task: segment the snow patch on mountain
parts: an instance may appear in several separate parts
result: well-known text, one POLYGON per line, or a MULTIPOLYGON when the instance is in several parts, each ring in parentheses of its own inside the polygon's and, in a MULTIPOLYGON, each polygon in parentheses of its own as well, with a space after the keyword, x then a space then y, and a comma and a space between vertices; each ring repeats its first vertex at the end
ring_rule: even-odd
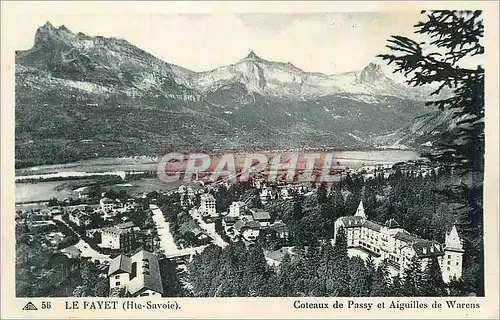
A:
POLYGON ((357 141, 362 142, 366 142, 366 141, 358 136, 354 135, 353 133, 349 132, 348 135, 355 139, 357 141))

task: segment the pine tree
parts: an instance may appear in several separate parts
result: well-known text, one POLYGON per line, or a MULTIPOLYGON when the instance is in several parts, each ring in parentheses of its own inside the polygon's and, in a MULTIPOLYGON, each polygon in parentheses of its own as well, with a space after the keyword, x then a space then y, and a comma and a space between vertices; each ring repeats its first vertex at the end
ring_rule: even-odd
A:
POLYGON ((287 252, 281 262, 278 273, 277 278, 277 284, 279 296, 283 297, 292 296, 293 294, 293 282, 291 282, 291 277, 293 267, 290 256, 287 252))
POLYGON ((376 274, 376 270, 373 258, 371 254, 370 254, 366 260, 365 262, 366 268, 367 283, 368 289, 371 296, 371 292, 372 292, 376 274))
POLYGON ((361 258, 357 257, 352 257, 349 262, 349 276, 350 280, 349 287, 349 296, 358 297, 367 296, 369 295, 368 272, 364 262, 361 258))
POLYGON ((335 243, 333 250, 333 271, 332 275, 333 287, 333 296, 349 296, 349 283, 350 279, 348 269, 349 271, 349 260, 347 250, 347 241, 344 228, 340 227, 337 232, 335 243))
POLYGON ((397 275, 392 278, 392 281, 390 285, 390 296, 397 297, 403 296, 402 287, 402 282, 400 277, 398 276, 400 275, 397 275))
POLYGON ((402 284, 402 296, 411 297, 424 296, 425 283, 423 275, 421 262, 419 258, 415 255, 410 259, 410 264, 405 270, 403 275, 402 284))
POLYGON ((345 257, 347 257, 347 240, 345 230, 341 225, 337 230, 337 233, 335 238, 335 242, 333 250, 334 259, 339 259, 345 257))
POLYGON ((440 296, 447 296, 446 285, 443 280, 442 275, 441 269, 438 261, 436 257, 433 257, 429 263, 426 266, 424 273, 425 289, 424 289, 426 297, 427 296, 435 297, 440 296))
POLYGON ((320 281, 320 286, 319 291, 324 295, 329 295, 329 293, 333 292, 333 279, 332 281, 333 273, 334 262, 333 251, 333 247, 330 241, 326 241, 321 248, 321 258, 320 263, 318 269, 318 273, 320 281))
POLYGON ((263 250, 259 245, 254 245, 249 248, 248 259, 246 264, 245 273, 243 280, 243 286, 247 288, 248 296, 265 296, 264 289, 266 285, 271 272, 266 262, 263 250))
POLYGON ((326 203, 327 199, 327 191, 326 184, 323 182, 318 188, 316 192, 317 201, 318 205, 320 205, 326 203))
POLYGON ((375 275, 371 293, 371 296, 379 297, 382 296, 390 296, 390 276, 388 268, 389 268, 387 260, 383 260, 378 267, 375 275))
POLYGON ((475 68, 467 68, 463 66, 463 61, 484 54, 484 48, 481 42, 484 35, 484 27, 481 11, 461 11, 437 10, 426 13, 425 21, 415 24, 415 33, 428 36, 431 40, 419 43, 406 37, 392 36, 387 47, 395 54, 382 54, 378 56, 390 64, 394 63, 396 67, 395 72, 402 72, 407 78, 407 83, 414 86, 433 84, 440 85, 431 95, 439 95, 447 86, 451 92, 426 103, 451 113, 454 123, 454 128, 443 133, 438 140, 434 151, 430 156, 432 160, 446 166, 445 170, 455 172, 461 176, 467 175, 469 182, 448 185, 440 191, 448 197, 448 202, 462 204, 460 224, 461 235, 467 248, 464 260, 464 270, 475 270, 470 289, 480 296, 484 295, 484 259, 482 182, 484 174, 484 79, 485 71, 480 64, 475 68))
POLYGON ((293 202, 292 219, 296 221, 300 220, 303 216, 303 201, 304 201, 303 197, 298 195, 294 197, 293 202))

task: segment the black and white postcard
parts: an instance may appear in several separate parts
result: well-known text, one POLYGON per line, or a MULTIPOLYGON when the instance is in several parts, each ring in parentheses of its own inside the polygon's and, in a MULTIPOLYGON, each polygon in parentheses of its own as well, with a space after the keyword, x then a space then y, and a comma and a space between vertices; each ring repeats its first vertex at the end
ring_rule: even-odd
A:
POLYGON ((2 2, 2 318, 319 318, 498 317, 498 3, 492 2, 388 2, 39 2, 2 2))

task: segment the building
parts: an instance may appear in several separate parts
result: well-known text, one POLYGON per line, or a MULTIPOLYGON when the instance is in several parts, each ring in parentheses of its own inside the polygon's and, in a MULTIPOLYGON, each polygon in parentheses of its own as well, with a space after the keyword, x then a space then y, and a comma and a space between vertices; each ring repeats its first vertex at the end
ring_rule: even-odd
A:
POLYGON ((229 211, 227 216, 232 217, 238 217, 245 214, 246 205, 244 202, 238 201, 234 201, 236 202, 232 202, 229 208, 229 211))
POLYGON ((261 203, 266 204, 270 198, 271 194, 271 192, 267 187, 263 187, 265 188, 262 188, 260 193, 259 195, 261 202, 261 203))
POLYGON ((269 229, 275 232, 278 238, 279 238, 283 239, 288 237, 289 235, 289 230, 288 226, 281 221, 278 221, 269 226, 269 229))
POLYGON ((83 211, 79 209, 75 209, 68 213, 68 219, 72 222, 78 226, 85 226, 89 225, 92 221, 90 215, 83 211))
POLYGON ((73 259, 79 259, 81 256, 81 250, 74 246, 70 246, 61 250, 61 253, 67 256, 68 258, 73 259))
POLYGON ((78 190, 78 198, 84 200, 86 200, 90 198, 90 191, 88 187, 83 187, 79 189, 78 190))
POLYGON ((133 210, 138 206, 134 199, 127 199, 122 205, 121 212, 129 212, 133 210))
POLYGON ((211 217, 216 216, 216 201, 212 194, 206 193, 207 194, 202 194, 200 200, 200 213, 202 217, 211 217))
POLYGON ((159 264, 157 258, 153 253, 142 250, 131 256, 120 255, 111 260, 108 272, 108 276, 111 292, 118 290, 124 290, 133 297, 144 296, 154 296, 161 297, 163 293, 163 288, 160 273, 159 264))
POLYGON ((45 238, 49 241, 52 246, 57 247, 57 246, 64 238, 64 234, 60 232, 50 232, 49 234, 45 235, 45 238))
POLYGON ((124 223, 118 224, 117 225, 103 229, 101 233, 101 242, 100 247, 104 248, 115 249, 123 249, 127 251, 133 250, 141 239, 140 229, 134 226, 133 222, 128 222, 124 223))
POLYGON ((258 221, 248 221, 243 225, 239 231, 240 235, 241 234, 242 238, 248 241, 255 241, 259 235, 261 226, 258 221))
POLYGON ((209 239, 208 235, 201 229, 200 228, 195 220, 188 220, 180 225, 179 230, 180 234, 184 236, 189 232, 199 241, 203 241, 209 239))
POLYGON ((345 231, 348 249, 355 254, 362 252, 370 255, 379 261, 386 259, 393 270, 401 275, 409 264, 411 259, 416 256, 421 260, 423 269, 430 262, 433 257, 437 258, 441 268, 443 276, 443 281, 448 282, 454 278, 460 278, 462 273, 462 256, 464 251, 455 226, 452 228, 451 232, 446 234, 446 239, 444 245, 432 240, 423 239, 401 228, 399 224, 393 219, 389 220, 383 225, 367 220, 362 201, 360 203, 355 214, 351 216, 340 217, 335 223, 335 234, 334 241, 336 241, 337 234, 340 227, 343 227, 345 231))
POLYGON ((459 236, 455 224, 451 229, 450 233, 446 233, 445 238, 445 246, 444 248, 445 254, 443 258, 443 263, 442 268, 443 278, 451 280, 455 278, 457 279, 461 278, 462 274, 462 258, 464 251, 462 242, 459 236))
POLYGON ((105 197, 100 200, 100 207, 103 212, 110 212, 114 210, 115 208, 115 201, 111 199, 105 197))
POLYGON ((102 229, 98 228, 94 228, 96 229, 92 229, 86 230, 85 235, 86 233, 87 238, 91 239, 97 242, 101 242, 102 229))
POLYGON ((267 211, 257 210, 259 209, 255 210, 251 210, 252 218, 252 220, 259 222, 260 225, 263 226, 269 226, 271 221, 271 217, 269 213, 267 211))
POLYGON ((238 218, 236 217, 231 216, 227 215, 229 216, 225 216, 222 221, 222 224, 225 229, 225 230, 230 227, 234 225, 238 220, 238 218))
POLYGON ((51 216, 53 217, 63 214, 63 212, 60 208, 56 207, 54 209, 53 207, 50 211, 51 216))

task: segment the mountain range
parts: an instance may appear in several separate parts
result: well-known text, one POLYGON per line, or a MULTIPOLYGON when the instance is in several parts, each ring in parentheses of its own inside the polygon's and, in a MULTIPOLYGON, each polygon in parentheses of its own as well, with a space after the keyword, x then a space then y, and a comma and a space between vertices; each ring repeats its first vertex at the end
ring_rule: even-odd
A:
POLYGON ((451 125, 449 114, 424 105, 433 88, 414 88, 395 81, 385 75, 379 65, 371 63, 361 70, 331 75, 304 71, 290 63, 271 61, 262 58, 252 51, 247 56, 233 64, 202 72, 195 72, 159 59, 124 40, 74 33, 63 26, 57 27, 47 23, 36 30, 34 46, 30 49, 15 52, 16 103, 15 110, 16 167, 65 162, 94 157, 154 154, 158 155, 170 151, 201 149, 212 151, 305 148, 355 149, 387 147, 398 148, 418 148, 431 146, 440 133, 451 125))

